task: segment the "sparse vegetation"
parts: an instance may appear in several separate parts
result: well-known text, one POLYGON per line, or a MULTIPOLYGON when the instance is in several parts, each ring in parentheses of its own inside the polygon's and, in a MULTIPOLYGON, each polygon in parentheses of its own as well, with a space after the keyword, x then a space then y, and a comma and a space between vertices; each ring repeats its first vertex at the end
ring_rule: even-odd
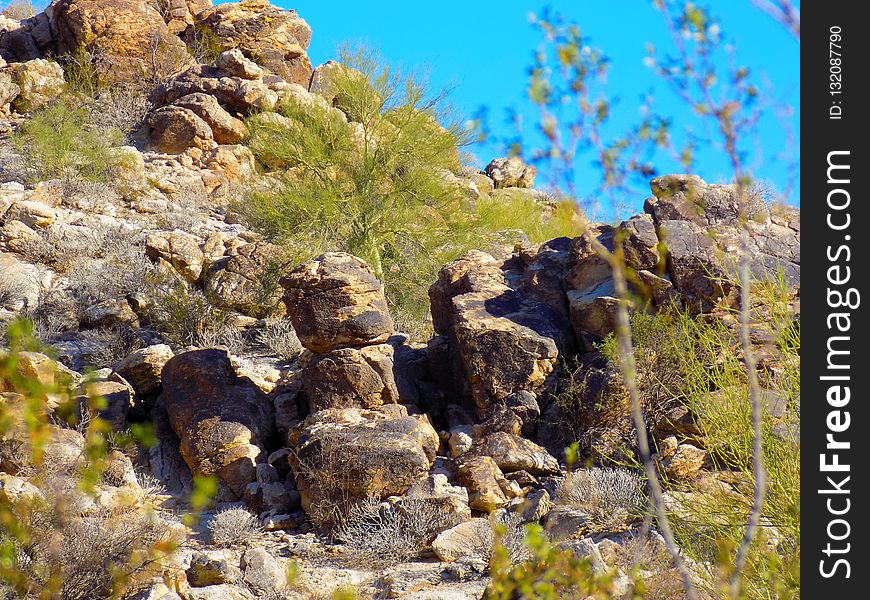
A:
POLYGON ((207 525, 210 532, 213 543, 222 546, 237 546, 249 544, 256 539, 262 532, 259 520, 247 510, 240 508, 229 508, 216 513, 207 525))
POLYGON ((280 319, 280 320, 267 324, 256 333, 255 338, 256 342, 267 348, 270 352, 279 357, 286 360, 293 360, 299 357, 303 350, 301 343, 296 334, 291 322, 287 319, 280 319))
POLYGON ((556 503, 579 507, 587 511, 592 517, 597 527, 605 531, 618 531, 626 529, 630 523, 643 517, 647 509, 646 497, 643 492, 643 479, 635 473, 624 469, 598 468, 578 469, 570 471, 559 485, 556 492, 556 503))
POLYGON ((574 552, 552 544, 538 525, 527 525, 525 541, 529 558, 519 563, 514 563, 507 548, 497 540, 491 564, 492 581, 487 589, 486 598, 490 600, 544 600, 581 599, 591 597, 610 597, 612 575, 596 573, 590 560, 577 557, 574 552))
POLYGON ((106 181, 118 170, 128 164, 129 158, 116 150, 123 140, 123 133, 116 129, 99 131, 89 125, 87 110, 76 105, 72 99, 64 97, 47 107, 36 111, 15 135, 13 139, 17 147, 30 159, 31 177, 33 181, 52 179, 81 179, 93 181, 106 181))
POLYGON ((399 503, 393 504, 370 497, 352 504, 341 521, 332 531, 332 536, 349 550, 349 561, 361 565, 370 565, 380 568, 406 562, 418 556, 439 532, 456 524, 449 514, 445 514, 437 504, 423 499, 404 499, 399 503))
POLYGON ((10 351, 0 354, 0 384, 9 395, 0 405, 0 436, 3 440, 4 493, 0 504, 0 583, 18 598, 37 598, 107 599, 134 593, 151 576, 160 572, 162 561, 181 541, 179 533, 138 503, 137 489, 106 487, 102 483, 107 464, 106 426, 98 417, 90 418, 80 435, 70 428, 63 415, 75 418, 78 402, 68 380, 57 372, 54 377, 34 378, 23 375, 18 366, 21 351, 40 349, 23 322, 11 325, 8 337, 10 351), (99 492, 113 500, 100 506, 93 500, 99 492), (53 412, 46 411, 45 400, 50 397, 59 404, 53 412), (18 479, 10 475, 7 459, 14 460, 18 479), (10 494, 8 484, 22 491, 10 494))

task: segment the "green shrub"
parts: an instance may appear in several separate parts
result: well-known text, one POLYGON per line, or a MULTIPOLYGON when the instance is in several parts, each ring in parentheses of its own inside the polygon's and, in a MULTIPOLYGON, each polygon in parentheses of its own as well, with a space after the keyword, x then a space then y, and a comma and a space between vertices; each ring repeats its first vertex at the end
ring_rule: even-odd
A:
POLYGON ((334 102, 348 117, 329 107, 289 98, 276 108, 280 115, 256 115, 249 120, 251 149, 262 165, 278 174, 281 183, 274 189, 254 193, 237 209, 250 224, 286 244, 300 261, 328 250, 347 251, 368 261, 385 284, 388 300, 402 322, 424 321, 428 310, 427 290, 441 266, 472 248, 483 248, 495 241, 512 242, 525 237, 517 231, 531 225, 526 234, 534 241, 576 232, 576 205, 564 202, 551 209, 518 192, 475 200, 453 175, 460 167, 460 150, 467 137, 445 106, 444 95, 429 95, 419 77, 403 77, 388 68, 382 68, 371 55, 359 53, 342 57, 347 67, 330 71, 331 90, 336 94, 334 102))
POLYGON ((57 178, 66 180, 79 179, 94 181, 105 181, 110 179, 115 171, 124 167, 129 159, 114 148, 123 142, 123 135, 119 130, 97 131, 89 126, 87 109, 75 105, 72 98, 62 98, 53 104, 34 113, 31 119, 24 123, 14 138, 15 144, 30 160, 33 180, 37 181, 57 178))
MULTIPOLYGON (((670 309, 654 316, 639 312, 631 316, 639 383, 643 397, 672 397, 689 408, 695 419, 697 430, 687 441, 707 449, 714 466, 727 476, 731 484, 697 487, 669 482, 670 487, 691 493, 686 502, 678 502, 671 518, 679 546, 690 559, 714 565, 717 571, 708 573, 704 585, 712 595, 726 595, 723 587, 731 574, 728 568, 741 541, 753 496, 754 485, 751 461, 753 444, 748 382, 732 314, 726 312, 713 316, 694 316, 670 309)), ((751 293, 756 300, 750 312, 754 327, 773 343, 777 367, 762 372, 762 402, 782 402, 785 416, 766 415, 764 426, 764 458, 768 481, 760 534, 753 542, 742 577, 742 598, 799 598, 800 520, 800 446, 793 433, 799 425, 800 363, 799 323, 790 314, 787 288, 783 276, 755 282, 751 293)), ((618 361, 612 338, 601 344, 602 353, 618 361)), ((656 420, 648 417, 648 422, 654 429, 656 420)))
POLYGON ((524 543, 529 558, 517 564, 511 560, 511 552, 497 538, 491 563, 491 582, 484 597, 488 600, 579 600, 589 598, 610 598, 612 574, 595 572, 589 559, 577 557, 573 551, 559 547, 550 542, 539 525, 527 525, 524 543))

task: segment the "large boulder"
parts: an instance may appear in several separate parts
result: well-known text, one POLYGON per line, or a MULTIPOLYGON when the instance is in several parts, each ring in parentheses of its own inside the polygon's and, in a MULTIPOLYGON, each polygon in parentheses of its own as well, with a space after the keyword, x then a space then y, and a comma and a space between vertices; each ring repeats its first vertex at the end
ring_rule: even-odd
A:
POLYGON ((212 131, 214 140, 219 144, 238 144, 245 140, 248 134, 247 126, 241 120, 234 117, 222 108, 215 97, 201 93, 195 93, 179 98, 172 105, 190 110, 206 122, 212 131))
POLYGON ((38 269, 33 265, 18 260, 14 255, 0 252, 0 310, 6 309, 16 311, 27 307, 35 308, 39 300, 40 290, 38 269))
POLYGON ((86 51, 92 56, 97 75, 104 82, 123 81, 137 82, 149 78, 160 79, 173 74, 190 65, 193 61, 183 42, 169 30, 161 14, 147 0, 60 0, 52 6, 51 21, 58 51, 76 55, 86 51))
POLYGON ((403 405, 389 405, 378 411, 355 408, 322 410, 309 416, 301 425, 290 432, 289 441, 294 453, 290 457, 304 509, 308 512, 321 510, 328 505, 341 505, 347 502, 368 497, 384 498, 405 493, 415 482, 425 477, 434 461, 440 439, 425 415, 409 416, 403 405))
POLYGON ((159 392, 162 386, 161 375, 164 366, 174 354, 171 348, 164 344, 157 344, 134 351, 114 366, 114 371, 131 384, 138 395, 145 396, 159 392))
POLYGON ((177 106, 164 106, 150 113, 147 118, 149 144, 159 152, 174 154, 180 154, 192 148, 196 148, 203 151, 211 150, 215 145, 214 136, 212 130, 206 122, 192 110, 177 106))
POLYGON ((798 207, 769 206, 755 190, 742 191, 735 185, 708 184, 694 175, 668 175, 653 179, 650 184, 654 196, 646 200, 644 210, 653 217, 662 245, 667 249, 667 269, 674 287, 690 309, 706 311, 723 302, 732 302, 737 298, 733 281, 737 271, 736 260, 743 246, 742 233, 746 228, 752 273, 756 278, 768 278, 776 272, 783 272, 789 286, 796 289, 800 280, 800 220, 798 207))
POLYGON ((526 164, 519 157, 498 158, 494 159, 485 167, 485 172, 493 181, 495 188, 505 188, 510 187, 529 188, 533 187, 536 174, 536 168, 526 164))
POLYGON ((383 286, 376 276, 373 269, 363 261, 347 253, 329 252, 301 265, 279 281, 284 290, 284 303, 302 344, 313 352, 323 353, 340 348, 383 343, 393 334, 394 328, 383 292, 383 286))
POLYGON ((447 335, 459 387, 473 399, 479 417, 485 418, 492 412, 494 405, 505 403, 507 398, 525 390, 536 397, 545 390, 559 358, 560 349, 570 345, 570 325, 565 317, 546 304, 537 301, 511 287, 503 271, 503 263, 482 252, 472 252, 444 267, 439 274, 438 280, 429 290, 434 325, 437 332, 447 335))
POLYGON ((10 71, 12 82, 20 89, 12 102, 12 106, 19 112, 24 113, 33 111, 44 107, 53 101, 64 91, 65 85, 64 72, 60 65, 55 61, 38 58, 12 65, 10 71))
POLYGON ((543 448, 531 441, 507 432, 495 432, 482 439, 472 448, 472 452, 492 458, 503 473, 508 473, 522 470, 533 475, 554 475, 560 472, 558 461, 543 448))
POLYGON ((277 262, 280 252, 279 247, 263 242, 254 242, 241 245, 232 256, 218 258, 212 263, 204 275, 205 290, 223 306, 248 315, 261 317, 265 313, 272 312, 280 302, 281 290, 269 276, 272 265, 277 262))
POLYGON ((285 10, 272 5, 268 0, 247 0, 243 2, 223 3, 198 14, 196 20, 196 27, 209 32, 214 44, 222 50, 238 49, 253 62, 266 68, 289 82, 307 85, 312 73, 311 63, 305 51, 311 39, 311 28, 294 10, 285 10))
POLYGON ((160 12, 166 23, 170 32, 174 34, 178 34, 182 33, 190 26, 194 24, 194 17, 200 12, 213 5, 212 0, 150 0, 151 4, 160 12))
POLYGON ((302 380, 312 413, 329 408, 347 408, 354 407, 370 409, 376 409, 385 404, 399 403, 399 394, 393 374, 393 347, 388 344, 378 344, 359 348, 342 348, 317 356, 303 371, 302 380))
POLYGON ((511 498, 516 496, 519 491, 519 487, 515 489, 507 479, 491 457, 466 453, 457 459, 457 469, 460 483, 468 490, 469 498, 469 505, 472 509, 488 513, 503 506, 511 498))
POLYGON ((194 283, 198 281, 203 270, 204 256, 199 238, 191 234, 177 230, 170 232, 156 232, 148 235, 146 242, 146 255, 156 260, 162 260, 170 265, 189 282, 194 283))
POLYGON ((237 497, 241 497, 248 484, 255 480, 255 466, 275 428, 272 402, 252 381, 237 376, 225 351, 209 349, 186 352, 175 356, 167 362, 162 372, 163 400, 173 428, 181 440, 180 450, 191 471, 197 475, 216 475, 220 482, 237 497))

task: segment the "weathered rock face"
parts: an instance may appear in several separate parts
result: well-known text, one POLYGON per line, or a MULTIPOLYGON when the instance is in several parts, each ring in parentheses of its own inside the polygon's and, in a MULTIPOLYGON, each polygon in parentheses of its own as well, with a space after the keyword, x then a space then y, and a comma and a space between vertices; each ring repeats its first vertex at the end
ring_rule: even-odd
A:
POLYGON ((249 59, 273 72, 289 82, 307 86, 312 74, 311 62, 305 52, 311 39, 311 28, 294 10, 284 10, 272 5, 266 0, 247 0, 243 2, 224 3, 199 13, 196 18, 196 25, 212 34, 215 43, 224 50, 238 49, 249 59))
POLYGON ((242 313, 254 316, 263 316, 262 313, 271 311, 280 303, 281 291, 277 286, 267 286, 269 268, 279 255, 277 247, 267 243, 256 242, 240 246, 235 253, 228 257, 223 257, 213 262, 204 276, 206 291, 224 306, 242 313))
POLYGON ((204 65, 195 65, 153 89, 150 98, 156 107, 168 105, 185 96, 198 93, 214 96, 222 107, 235 116, 246 116, 253 111, 272 110, 279 96, 260 80, 251 80, 226 75, 221 69, 204 65))
POLYGON ((531 441, 506 432, 496 432, 486 437, 472 447, 471 452, 490 457, 504 474, 522 470, 533 475, 551 475, 560 473, 558 461, 543 448, 531 441))
POLYGON ((216 98, 207 94, 197 93, 181 97, 172 105, 192 111, 208 125, 212 132, 214 140, 219 144, 239 144, 246 138, 248 133, 247 128, 242 121, 234 117, 221 107, 216 98))
POLYGON ((342 348, 317 356, 303 371, 302 380, 311 412, 332 408, 349 408, 353 407, 375 409, 385 404, 399 403, 399 394, 393 374, 393 348, 388 344, 379 344, 358 348, 342 348))
POLYGON ((189 148, 198 148, 202 150, 211 150, 215 144, 214 137, 210 127, 194 111, 176 106, 164 106, 148 115, 148 142, 156 150, 170 154, 180 154, 189 148))
POLYGON ((782 269, 791 286, 799 285, 800 269, 800 230, 799 209, 788 207, 768 207, 758 195, 750 193, 741 199, 735 186, 708 184, 696 176, 684 175, 672 175, 655 178, 650 184, 654 197, 647 199, 644 210, 654 218, 660 239, 667 248, 667 269, 675 288, 683 297, 688 309, 710 311, 719 301, 733 301, 733 286, 726 280, 735 278, 736 269, 735 261, 741 247, 741 223, 746 219, 749 238, 750 262, 755 276, 764 277, 782 269))
POLYGON ((313 352, 323 353, 340 348, 383 343, 393 334, 394 328, 383 293, 383 287, 371 268, 363 261, 346 253, 330 252, 303 264, 278 282, 284 289, 284 303, 302 344, 313 352))
POLYGON ((132 385, 137 394, 144 396, 158 392, 162 387, 161 374, 164 366, 174 355, 169 345, 159 344, 136 350, 115 365, 114 370, 132 385))
POLYGON ((475 510, 488 513, 504 505, 511 498, 521 493, 519 487, 505 479, 504 475, 492 458, 485 456, 475 456, 468 453, 457 459, 457 466, 460 483, 468 490, 470 507, 475 510))
POLYGON ((226 352, 218 350, 197 350, 177 355, 167 362, 162 372, 163 400, 173 428, 181 439, 181 452, 193 474, 214 475, 237 497, 241 497, 247 485, 255 480, 255 466, 268 439, 273 435, 275 427, 272 403, 250 380, 236 376, 226 352))
POLYGON ((202 272, 204 260, 204 255, 200 247, 200 241, 196 236, 180 231, 174 231, 166 233, 158 233, 150 234, 146 241, 146 254, 151 258, 165 261, 169 264, 189 282, 194 283, 198 281, 202 272))
POLYGON ((170 32, 174 34, 180 34, 186 30, 189 26, 194 24, 194 17, 203 10, 212 6, 212 0, 150 0, 151 4, 158 10, 166 23, 170 32))
POLYGON ((491 161, 485 168, 485 173, 493 180, 495 188, 505 188, 510 187, 529 188, 533 187, 535 178, 537 172, 535 167, 526 164, 518 157, 511 157, 507 158, 498 158, 491 161))
POLYGON ((98 76, 105 81, 135 81, 145 77, 155 76, 161 78, 181 70, 193 62, 183 42, 169 30, 160 13, 147 0, 61 0, 52 6, 51 21, 58 51, 74 54, 85 50, 95 57, 95 64, 98 76))
POLYGON ((10 67, 11 80, 18 88, 18 93, 9 100, 18 112, 24 113, 39 109, 47 105, 59 96, 64 91, 64 72, 60 65, 53 61, 39 58, 15 64, 10 67))
POLYGON ((549 306, 524 296, 509 286, 501 263, 483 252, 473 252, 441 269, 438 280, 429 290, 434 325, 437 332, 448 336, 455 366, 463 388, 472 396, 480 418, 488 416, 494 404, 505 402, 508 397, 522 391, 537 395, 544 390, 559 358, 559 349, 572 346, 567 319, 549 306))
POLYGON ((423 478, 432 466, 439 441, 437 434, 425 416, 410 416, 402 405, 389 405, 378 412, 356 408, 323 410, 311 415, 297 428, 290 432, 289 441, 294 453, 291 458, 303 507, 309 513, 325 500, 340 505, 350 500, 374 496, 384 498, 391 495, 401 495, 409 489, 414 482, 423 478))

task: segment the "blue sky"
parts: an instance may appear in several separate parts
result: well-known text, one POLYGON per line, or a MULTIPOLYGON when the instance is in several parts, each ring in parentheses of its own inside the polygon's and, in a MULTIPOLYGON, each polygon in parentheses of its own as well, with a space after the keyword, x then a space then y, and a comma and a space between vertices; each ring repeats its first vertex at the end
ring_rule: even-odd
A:
MULTIPOLYGON (((470 116, 483 105, 489 109, 494 129, 510 133, 503 117, 508 106, 534 120, 536 113, 524 95, 531 56, 541 37, 529 23, 528 14, 550 6, 577 23, 585 34, 613 60, 607 86, 619 100, 612 126, 625 128, 637 120, 640 97, 656 85, 659 90, 655 95, 658 110, 675 116, 678 126, 685 106, 659 82, 643 61, 648 41, 662 48, 669 46, 662 18, 647 0, 526 2, 510 1, 499 3, 442 0, 438 2, 404 2, 384 0, 375 3, 335 0, 271 0, 286 8, 295 8, 314 30, 309 53, 314 65, 335 57, 337 46, 344 42, 361 42, 378 49, 387 62, 405 67, 427 66, 433 86, 457 84, 452 100, 460 112, 470 116)), ((756 131, 759 150, 751 154, 755 178, 767 181, 783 192, 795 174, 781 153, 789 147, 788 127, 797 143, 791 143, 792 155, 797 156, 799 140, 799 44, 778 24, 755 7, 750 0, 714 0, 706 5, 717 15, 735 47, 738 60, 749 67, 773 98, 793 108, 793 116, 782 118, 771 111, 762 118, 756 131)), ((721 180, 728 172, 720 151, 713 146, 701 150, 695 171, 709 181, 721 180)), ((595 181, 595 170, 588 158, 577 161, 578 191, 583 192, 583 182, 595 181)), ((495 155, 497 148, 487 146, 472 148, 482 165, 495 155)), ((676 165, 660 164, 662 172, 680 170, 676 165)), ((787 201, 800 203, 795 189, 787 201)), ((640 197, 633 203, 638 209, 644 199, 640 197)))

